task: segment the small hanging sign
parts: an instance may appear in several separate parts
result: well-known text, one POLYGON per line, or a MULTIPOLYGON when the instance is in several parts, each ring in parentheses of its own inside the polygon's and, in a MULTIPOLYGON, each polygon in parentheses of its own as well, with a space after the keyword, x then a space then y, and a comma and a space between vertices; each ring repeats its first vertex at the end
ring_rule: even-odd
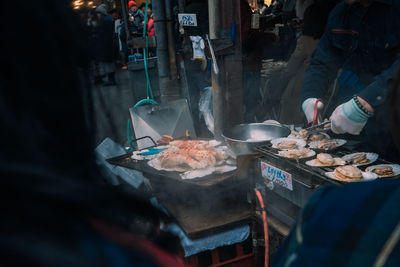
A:
POLYGON ((196 14, 190 14, 180 13, 179 15, 178 13, 178 18, 180 25, 185 26, 195 27, 198 26, 197 23, 197 19, 196 14))

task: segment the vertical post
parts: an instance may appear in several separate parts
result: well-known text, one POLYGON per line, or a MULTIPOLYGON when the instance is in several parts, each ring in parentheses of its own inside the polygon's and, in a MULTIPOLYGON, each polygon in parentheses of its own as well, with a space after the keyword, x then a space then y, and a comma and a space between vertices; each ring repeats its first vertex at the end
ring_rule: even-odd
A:
POLYGON ((184 8, 185 2, 184 0, 178 0, 179 13, 183 13, 184 12, 184 8))
POLYGON ((127 40, 130 40, 130 33, 128 28, 128 24, 127 7, 126 0, 121 0, 122 10, 123 17, 124 21, 125 29, 127 40))
POLYGON ((161 97, 162 102, 165 95, 168 95, 168 84, 167 84, 170 79, 169 61, 168 44, 168 40, 166 27, 165 0, 153 0, 153 9, 155 30, 157 43, 157 48, 158 70, 160 87, 161 97))
POLYGON ((177 70, 176 61, 175 46, 173 28, 173 13, 172 9, 171 2, 170 0, 165 0, 165 4, 166 8, 165 10, 167 23, 167 28, 168 46, 169 56, 170 68, 170 72, 171 80, 176 80, 177 78, 177 70))
MULTIPOLYGON (((217 140, 222 140, 222 133, 224 126, 223 106, 224 104, 223 93, 223 89, 221 85, 221 78, 222 72, 220 72, 220 75, 216 74, 212 70, 211 79, 213 91, 213 104, 214 126, 214 135, 217 140)), ((220 5, 219 0, 208 0, 209 22, 209 26, 210 38, 211 40, 219 38, 220 32, 220 5)))
POLYGON ((220 5, 219 0, 208 0, 209 23, 209 31, 210 39, 216 39, 220 37, 220 5))

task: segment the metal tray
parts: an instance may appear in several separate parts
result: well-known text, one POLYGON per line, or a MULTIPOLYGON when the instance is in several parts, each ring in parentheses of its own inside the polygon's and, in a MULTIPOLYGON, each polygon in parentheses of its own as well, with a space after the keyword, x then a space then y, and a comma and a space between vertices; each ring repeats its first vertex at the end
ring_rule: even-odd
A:
POLYGON ((147 164, 148 160, 137 161, 131 159, 131 153, 123 155, 108 159, 107 158, 107 162, 111 164, 127 168, 136 170, 142 172, 146 175, 156 176, 160 176, 177 181, 184 183, 202 186, 212 186, 228 179, 236 175, 236 171, 231 172, 222 174, 213 174, 206 176, 198 178, 190 179, 182 179, 179 172, 175 172, 159 171, 151 167, 147 164))

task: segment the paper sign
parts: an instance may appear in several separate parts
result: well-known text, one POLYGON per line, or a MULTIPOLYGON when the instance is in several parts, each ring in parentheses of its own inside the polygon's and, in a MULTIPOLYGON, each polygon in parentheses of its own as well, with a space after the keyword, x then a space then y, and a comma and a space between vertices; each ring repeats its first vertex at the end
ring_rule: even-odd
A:
POLYGON ((273 182, 273 183, 293 191, 292 176, 292 175, 286 172, 268 164, 264 162, 261 162, 261 171, 262 177, 266 178, 268 181, 273 182))
POLYGON ((188 14, 180 13, 182 14, 178 14, 178 20, 180 24, 180 25, 184 26, 188 26, 195 27, 197 26, 197 19, 196 14, 188 14))

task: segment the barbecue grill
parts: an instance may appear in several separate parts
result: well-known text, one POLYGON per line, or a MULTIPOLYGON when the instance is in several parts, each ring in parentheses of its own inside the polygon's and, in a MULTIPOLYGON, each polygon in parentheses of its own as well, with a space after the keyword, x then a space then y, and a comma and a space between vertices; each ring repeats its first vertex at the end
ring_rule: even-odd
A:
MULTIPOLYGON (((266 205, 269 216, 283 224, 287 227, 291 227, 294 223, 298 213, 315 191, 322 186, 328 184, 336 184, 338 185, 346 183, 330 179, 324 175, 324 173, 333 171, 335 167, 312 167, 305 164, 309 159, 294 160, 283 158, 277 155, 277 150, 271 147, 271 145, 261 147, 257 148, 259 155, 255 158, 254 165, 254 173, 257 186, 263 188, 266 205), (277 177, 276 179, 267 179, 268 173, 272 176, 277 177)), ((333 157, 341 157, 355 152, 355 151, 341 147, 329 152, 333 157)), ((374 164, 387 164, 388 162, 379 158, 374 164)), ((367 166, 358 168, 364 170, 367 166)))
POLYGON ((147 165, 147 160, 140 161, 132 160, 130 153, 106 160, 111 164, 137 170, 143 173, 150 181, 154 194, 160 202, 172 216, 176 219, 178 224, 189 238, 197 238, 233 228, 250 222, 253 214, 253 208, 248 196, 251 189, 254 185, 252 180, 248 179, 247 174, 247 170, 251 168, 252 155, 239 156, 237 159, 238 170, 224 174, 213 174, 200 178, 185 180, 182 179, 177 172, 159 171, 147 165))

